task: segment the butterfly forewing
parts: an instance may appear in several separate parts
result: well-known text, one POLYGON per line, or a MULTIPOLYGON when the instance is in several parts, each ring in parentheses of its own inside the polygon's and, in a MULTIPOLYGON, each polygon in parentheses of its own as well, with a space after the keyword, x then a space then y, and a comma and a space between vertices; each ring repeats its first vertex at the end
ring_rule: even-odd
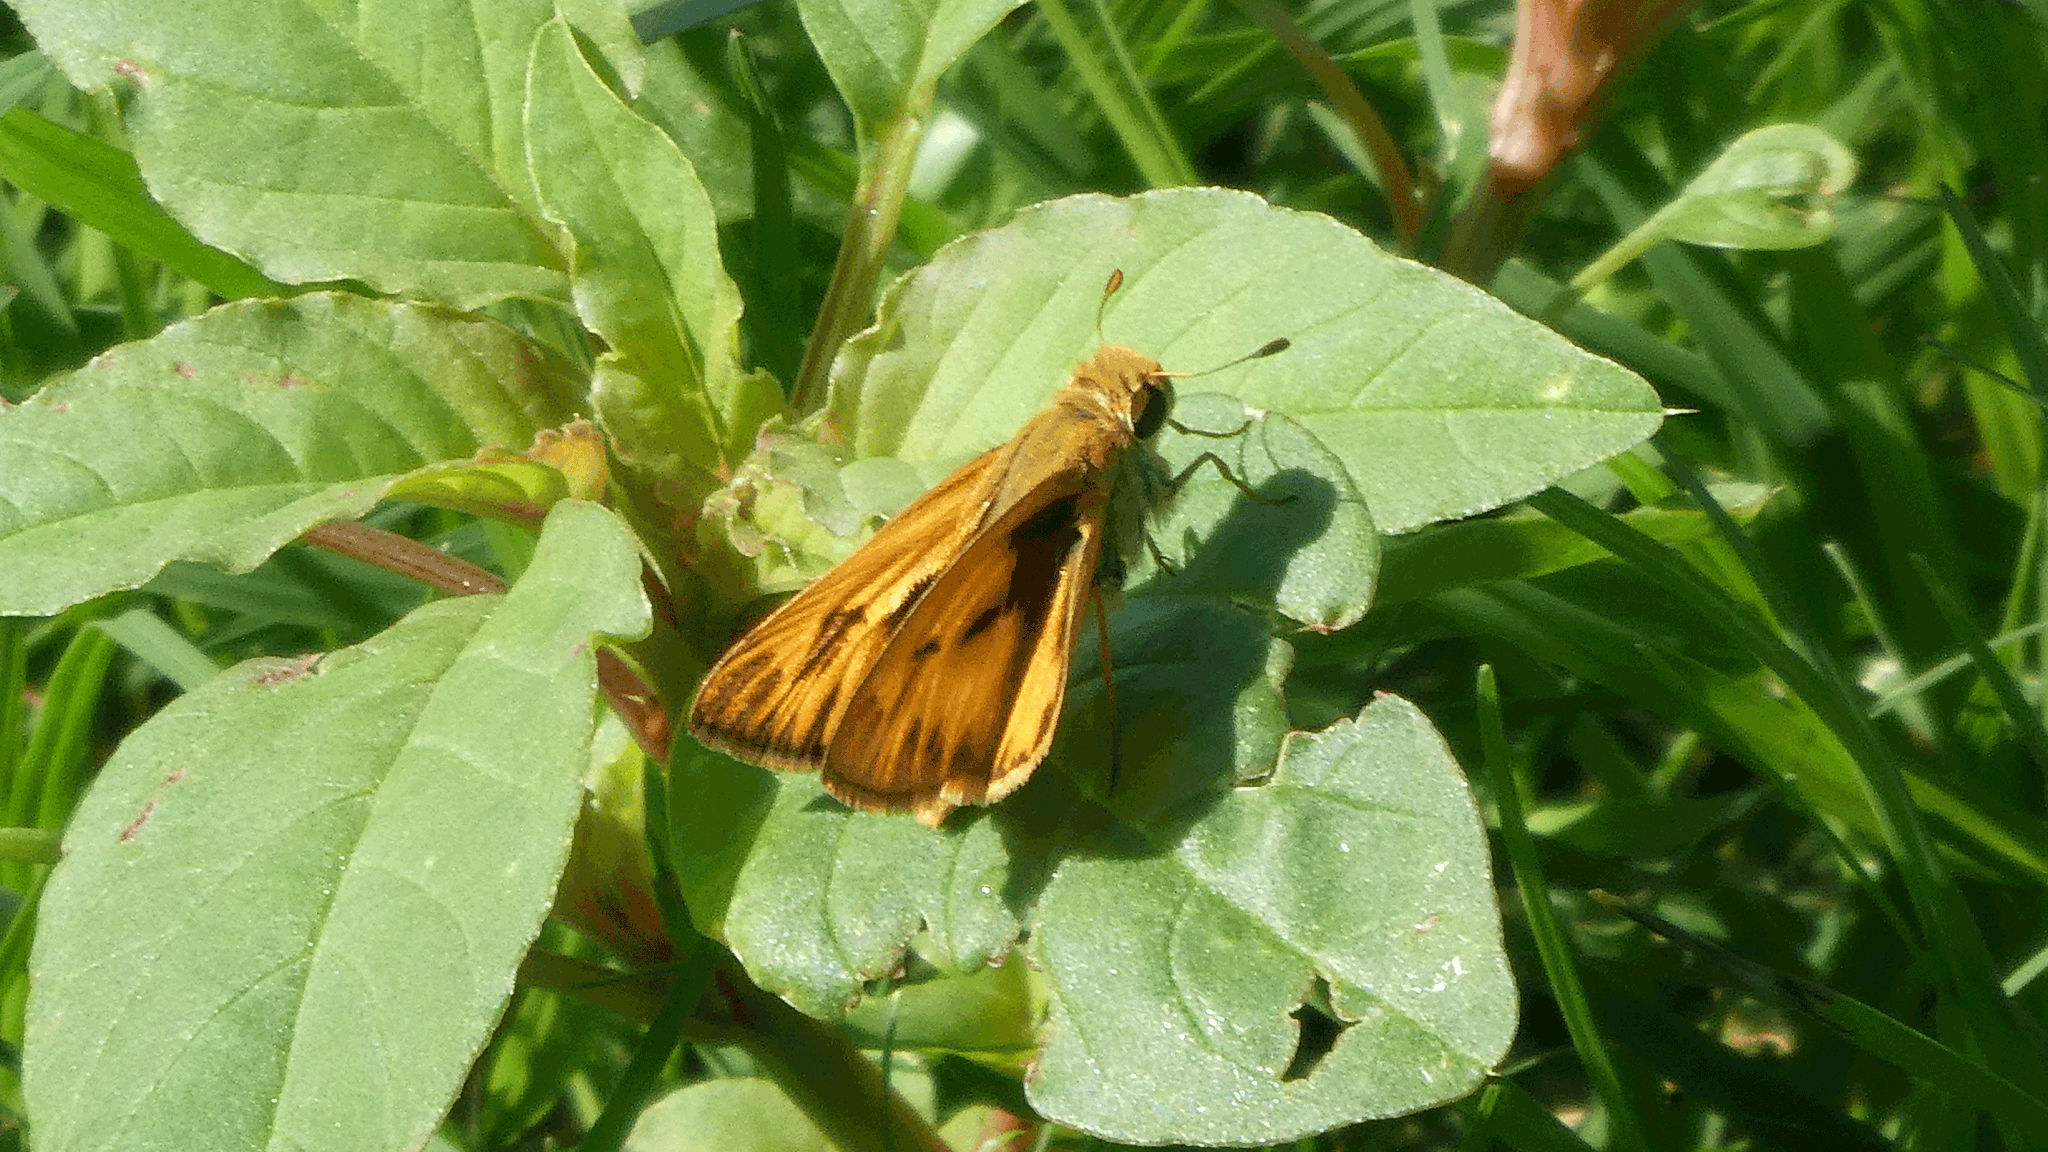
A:
POLYGON ((748 630, 707 673, 691 711, 690 727, 703 743, 742 758, 780 768, 820 768, 833 735, 860 685, 898 627, 978 529, 1015 446, 996 448, 970 462, 889 520, 864 546, 748 630))
POLYGON ((1064 696, 1071 649, 1099 563, 1105 494, 1078 468, 1047 474, 979 534, 907 615, 850 702, 825 757, 824 783, 835 795, 861 808, 914 811, 934 825, 955 806, 993 801, 1020 785, 1049 750, 1064 696))

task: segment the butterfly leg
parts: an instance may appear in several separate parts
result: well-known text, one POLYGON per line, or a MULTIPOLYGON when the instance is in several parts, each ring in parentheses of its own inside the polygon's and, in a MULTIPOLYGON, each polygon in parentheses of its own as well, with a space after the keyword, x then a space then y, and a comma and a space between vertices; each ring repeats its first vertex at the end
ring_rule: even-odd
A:
POLYGON ((1154 565, 1170 577, 1179 575, 1179 569, 1165 558, 1149 532, 1144 537, 1144 541, 1154 565))
POLYGON ((1235 474, 1218 455, 1205 451, 1169 481, 1168 490, 1176 493, 1199 467, 1206 463, 1212 464, 1221 475, 1247 497, 1257 503, 1269 506, 1278 506, 1289 502, 1295 498, 1293 494, 1277 498, 1267 497, 1254 490, 1235 474))
POLYGON ((1226 433, 1194 428, 1169 418, 1164 422, 1180 434, 1216 439, 1232 438, 1246 433, 1253 426, 1254 421, 1250 416, 1237 428, 1226 433))

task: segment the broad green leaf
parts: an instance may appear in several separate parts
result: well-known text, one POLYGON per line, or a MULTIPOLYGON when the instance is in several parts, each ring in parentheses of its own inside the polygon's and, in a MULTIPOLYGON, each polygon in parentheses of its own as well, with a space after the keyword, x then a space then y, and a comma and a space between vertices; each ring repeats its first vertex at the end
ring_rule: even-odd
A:
POLYGON ((965 974, 894 986, 888 996, 865 998, 843 1022, 853 1040, 863 1048, 877 1050, 893 1046, 896 1051, 938 1051, 970 1054, 980 1061, 1010 1065, 1020 1071, 1037 1050, 1037 1030, 1044 1016, 1043 982, 1020 957, 1010 957, 1003 963, 965 974))
POLYGON ((835 1152, 837 1146, 795 1105, 775 1082, 766 1079, 730 1078, 705 1081, 684 1087, 650 1106, 637 1121, 623 1144, 624 1152, 835 1152))
POLYGON ((1370 241, 1327 217, 1272 207, 1253 195, 1216 189, 1174 189, 1125 198, 1078 196, 1026 209, 1001 228, 957 240, 889 290, 875 328, 849 344, 837 366, 830 416, 857 456, 891 455, 914 461, 956 462, 1011 435, 1096 347, 1094 319, 1109 272, 1122 268, 1126 281, 1106 310, 1104 338, 1156 357, 1171 371, 1196 371, 1223 364, 1280 335, 1293 341, 1291 350, 1206 377, 1202 386, 1297 421, 1342 461, 1381 531, 1397 533, 1504 504, 1634 444, 1657 429, 1662 409, 1654 392, 1632 372, 1581 351, 1463 282, 1380 251, 1370 241))
POLYGON ((621 101, 585 60, 567 23, 556 19, 542 28, 534 44, 525 126, 534 187, 544 214, 570 237, 570 288, 582 321, 609 346, 594 399, 624 455, 659 475, 694 469, 704 490, 719 461, 742 450, 740 442, 780 400, 772 381, 743 372, 737 361, 738 292, 719 261, 715 214, 693 168, 668 136, 621 101))
POLYGON ((675 792, 695 799, 673 811, 676 866, 687 903, 702 929, 727 941, 757 982, 817 1016, 838 1014, 854 1002, 865 983, 894 971, 907 947, 946 973, 970 972, 1005 952, 1030 917, 1049 857, 1061 842, 1092 829, 1158 845, 1173 843, 1200 808, 1240 781, 1270 774, 1288 727, 1279 686, 1288 665, 1288 648, 1270 637, 1267 620, 1209 595, 1170 595, 1164 582, 1111 617, 1116 707, 1104 700, 1095 643, 1083 641, 1054 750, 1017 794, 997 806, 956 815, 938 832, 902 816, 857 814, 824 794, 813 773, 765 772, 682 742, 674 755, 675 792))
POLYGON ((929 101, 934 84, 946 69, 1022 0, 801 0, 797 7, 805 28, 839 90, 860 123, 871 126, 929 101))
MULTIPOLYGON (((81 88, 96 89, 124 76, 139 89, 127 126, 149 190, 201 240, 242 257, 276 280, 291 283, 356 277, 386 291, 432 296, 469 308, 510 296, 563 297, 562 258, 532 203, 521 124, 529 50, 537 29, 557 13, 553 0, 517 0, 481 5, 435 0, 400 6, 278 5, 219 0, 167 5, 145 0, 26 0, 14 7, 42 50, 81 88)), ((570 0, 562 6, 629 74, 638 71, 623 10, 591 0, 570 0)))
POLYGON ((432 1133, 501 1012, 517 966, 550 904, 578 807, 593 729, 594 637, 641 635, 649 625, 633 540, 603 509, 568 501, 549 518, 532 565, 507 594, 435 602, 369 643, 317 659, 249 661, 173 703, 135 733, 109 762, 67 830, 65 853, 45 892, 35 947, 23 1081, 39 1147, 53 1150, 302 1147, 336 1150, 417 1147, 432 1133))
POLYGON ((1293 739, 1269 781, 1225 794, 1170 850, 1142 856, 1078 852, 1062 861, 1045 890, 1031 944, 1053 997, 1047 1044, 1025 1089, 1046 1117, 1113 1140, 1140 1143, 1273 1144, 1366 1119, 1415 1111, 1469 1092, 1504 1053, 1513 1033, 1517 1001, 1502 946, 1483 827, 1458 769, 1428 721, 1406 701, 1384 696, 1353 721, 1293 739), (1337 1034, 1326 1051, 1303 1038, 1304 1011, 1334 1022, 1337 1034))
POLYGON ((1039 770, 1055 779, 1015 801, 1013 817, 1056 826, 1101 823, 1098 805, 1123 829, 1157 846, 1171 845, 1216 797, 1242 782, 1270 775, 1289 729, 1282 686, 1292 665, 1292 648, 1272 636, 1267 616, 1204 594, 1175 594, 1171 578, 1152 585, 1111 617, 1113 703, 1104 691, 1098 643, 1083 642, 1074 662, 1076 674, 1049 763, 1061 771, 1039 770), (1065 793, 1076 791, 1091 802, 1079 811, 1065 793))
MULTIPOLYGON (((723 77, 712 78, 684 53, 678 40, 668 39, 645 46, 646 83, 634 108, 660 126, 690 160, 721 224, 751 217, 754 208, 750 151, 752 146, 744 117, 731 106, 735 98, 723 77)), ((844 201, 829 201, 814 187, 805 193, 820 211, 830 202, 835 224, 844 218, 844 201)))
POLYGON ((485 448, 527 449, 541 431, 565 423, 574 413, 577 380, 570 364, 507 327, 418 306, 318 294, 287 300, 224 305, 145 341, 120 346, 0 415, 0 613, 46 614, 112 589, 137 587, 173 560, 199 560, 243 572, 317 522, 361 515, 403 477, 428 466, 469 459, 485 448))

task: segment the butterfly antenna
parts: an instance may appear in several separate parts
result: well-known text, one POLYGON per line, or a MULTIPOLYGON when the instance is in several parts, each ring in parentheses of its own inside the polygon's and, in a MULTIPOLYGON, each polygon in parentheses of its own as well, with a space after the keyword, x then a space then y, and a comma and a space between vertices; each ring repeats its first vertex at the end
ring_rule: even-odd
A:
POLYGON ((1168 377, 1179 379, 1196 377, 1224 370, 1252 360, 1265 358, 1287 350, 1291 345, 1291 341, 1283 336, 1272 340, 1255 351, 1223 364, 1204 370, 1192 372, 1177 372, 1163 373, 1168 377))
POLYGON ((1107 304, 1110 298, 1121 286, 1124 276, 1123 271, 1119 268, 1112 271, 1105 286, 1102 297, 1098 305, 1098 312, 1095 326, 1099 345, 1106 346, 1107 342, 1103 332, 1103 323, 1107 304))

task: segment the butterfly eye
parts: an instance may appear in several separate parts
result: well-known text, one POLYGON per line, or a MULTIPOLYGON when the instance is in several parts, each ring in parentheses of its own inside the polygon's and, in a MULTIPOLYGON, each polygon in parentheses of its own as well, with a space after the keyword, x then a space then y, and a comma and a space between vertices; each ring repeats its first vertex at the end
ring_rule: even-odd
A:
POLYGON ((1171 385, 1163 380, 1145 382, 1138 390, 1132 426, 1135 436, 1140 440, 1149 440, 1157 433, 1169 415, 1173 399, 1171 385))

